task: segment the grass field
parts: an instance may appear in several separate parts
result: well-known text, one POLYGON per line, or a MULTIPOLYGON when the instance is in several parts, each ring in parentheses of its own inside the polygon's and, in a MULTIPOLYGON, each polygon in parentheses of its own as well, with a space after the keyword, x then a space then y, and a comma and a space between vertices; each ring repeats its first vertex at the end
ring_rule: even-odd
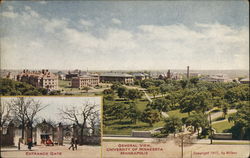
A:
POLYGON ((139 121, 136 122, 136 124, 131 123, 129 119, 123 119, 122 121, 116 120, 108 121, 108 125, 107 126, 103 128, 104 132, 104 134, 121 135, 131 135, 132 130, 139 131, 151 130, 155 128, 164 126, 164 121, 161 121, 157 123, 153 124, 153 127, 150 127, 149 124, 139 121))
MULTIPOLYGON (((153 123, 153 127, 150 127, 149 124, 137 120, 137 124, 131 123, 130 119, 125 118, 120 121, 118 120, 110 120, 106 122, 106 127, 104 127, 104 134, 123 135, 131 135, 131 133, 133 130, 140 131, 151 130, 159 127, 163 127, 164 125, 164 120, 161 121, 154 124, 153 123)), ((150 102, 143 100, 137 100, 135 101, 136 107, 140 112, 142 112, 146 109, 147 105, 150 102)), ((170 116, 177 116, 181 118, 186 117, 189 115, 186 113, 182 113, 178 110, 173 110, 166 113, 170 116)), ((122 103, 126 103, 124 104, 127 105, 130 103, 127 101, 105 101, 106 106, 107 105, 110 105, 118 102, 122 103)))
POLYGON ((217 131, 215 132, 222 133, 227 130, 231 128, 234 124, 233 122, 228 122, 226 119, 225 121, 213 124, 212 127, 217 131))
POLYGON ((176 116, 181 118, 189 116, 188 115, 188 113, 181 113, 180 110, 173 110, 166 113, 170 116, 176 116))

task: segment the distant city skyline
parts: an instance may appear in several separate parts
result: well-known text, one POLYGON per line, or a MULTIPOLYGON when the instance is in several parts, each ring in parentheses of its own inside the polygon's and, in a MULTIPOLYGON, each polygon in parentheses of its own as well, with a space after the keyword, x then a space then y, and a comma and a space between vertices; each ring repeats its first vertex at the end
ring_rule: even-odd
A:
POLYGON ((174 69, 185 70, 188 64, 192 70, 248 70, 249 66, 249 3, 244 0, 239 1, 4 1, 1 7, 0 30, 1 28, 1 69, 44 69, 71 70, 76 69, 87 70, 161 70, 174 69))

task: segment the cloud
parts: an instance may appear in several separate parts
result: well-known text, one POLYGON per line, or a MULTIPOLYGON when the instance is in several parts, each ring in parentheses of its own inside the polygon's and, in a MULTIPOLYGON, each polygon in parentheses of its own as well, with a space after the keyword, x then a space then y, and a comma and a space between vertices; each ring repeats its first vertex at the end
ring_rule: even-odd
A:
POLYGON ((9 6, 7 7, 9 11, 13 11, 14 7, 13 6, 9 6))
POLYGON ((17 17, 18 15, 18 14, 11 11, 5 11, 4 13, 3 11, 1 15, 4 17, 8 18, 12 18, 12 19, 17 17))
POLYGON ((40 4, 47 4, 47 2, 45 1, 39 1, 40 4))
MULTIPOLYGON (((249 35, 249 31, 247 27, 240 27, 236 28, 216 23, 198 23, 193 27, 189 27, 181 24, 177 25, 164 25, 160 26, 154 25, 140 25, 134 30, 127 30, 120 28, 119 29, 113 26, 108 26, 101 30, 102 35, 98 35, 91 29, 99 29, 92 22, 82 19, 78 19, 76 25, 91 26, 88 31, 84 30, 78 30, 77 27, 73 27, 71 19, 59 18, 48 18, 40 15, 29 7, 19 14, 13 11, 3 12, 5 17, 12 17, 7 14, 12 14, 17 18, 13 21, 20 31, 10 36, 1 37, 3 57, 2 68, 32 68, 39 69, 43 68, 56 69, 76 69, 74 68, 84 69, 87 67, 93 69, 182 69, 189 65, 194 69, 248 69, 249 35)), ((12 31, 17 28, 10 25, 9 29, 12 31)))
POLYGON ((31 7, 29 6, 25 6, 25 10, 28 11, 32 10, 31 9, 31 7))
POLYGON ((95 25, 91 22, 83 19, 80 19, 79 22, 81 25, 88 26, 93 26, 95 25))
POLYGON ((112 18, 112 20, 111 20, 113 24, 119 25, 123 23, 118 19, 116 18, 112 18))

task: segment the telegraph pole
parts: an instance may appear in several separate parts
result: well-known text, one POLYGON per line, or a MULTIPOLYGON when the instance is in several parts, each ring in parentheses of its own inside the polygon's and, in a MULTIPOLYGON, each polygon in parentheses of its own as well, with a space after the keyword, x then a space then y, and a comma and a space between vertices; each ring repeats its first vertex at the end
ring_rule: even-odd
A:
POLYGON ((214 143, 212 141, 213 134, 212 129, 211 113, 211 112, 209 112, 209 116, 210 128, 210 144, 214 143))

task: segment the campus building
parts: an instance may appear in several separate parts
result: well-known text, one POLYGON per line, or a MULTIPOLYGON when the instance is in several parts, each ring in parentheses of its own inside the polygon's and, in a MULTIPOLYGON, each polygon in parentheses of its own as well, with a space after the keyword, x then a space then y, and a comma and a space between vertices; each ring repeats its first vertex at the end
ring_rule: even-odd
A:
POLYGON ((95 86, 99 84, 99 77, 97 76, 82 76, 78 77, 73 77, 71 81, 71 84, 72 88, 80 88, 87 87, 91 87, 95 86))
POLYGON ((48 71, 49 70, 35 71, 23 70, 23 72, 17 75, 17 80, 23 82, 25 82, 34 86, 38 88, 45 88, 49 90, 57 90, 58 88, 58 76, 48 71))
POLYGON ((144 73, 135 73, 133 74, 132 74, 136 80, 144 80, 149 78, 149 75, 144 73))
POLYGON ((115 82, 119 82, 125 84, 133 84, 134 82, 134 77, 132 75, 121 73, 104 73, 106 74, 101 74, 100 77, 100 82, 109 83, 115 82))
POLYGON ((245 84, 250 84, 250 82, 249 78, 243 78, 245 79, 241 79, 240 82, 240 83, 245 84))
POLYGON ((232 79, 228 78, 227 75, 223 74, 218 74, 214 75, 211 75, 200 78, 201 81, 214 82, 232 82, 232 79))

